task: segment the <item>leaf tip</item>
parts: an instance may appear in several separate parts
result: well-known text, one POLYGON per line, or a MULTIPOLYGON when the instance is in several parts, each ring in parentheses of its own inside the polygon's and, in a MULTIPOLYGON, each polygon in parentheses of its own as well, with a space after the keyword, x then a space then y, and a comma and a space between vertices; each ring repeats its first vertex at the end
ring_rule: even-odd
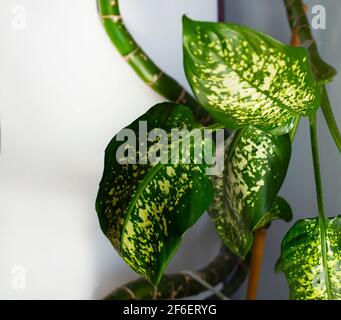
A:
POLYGON ((182 17, 182 22, 184 26, 192 22, 193 20, 189 18, 185 13, 182 17))
POLYGON ((182 17, 183 33, 189 32, 194 29, 193 25, 197 22, 196 21, 190 18, 189 18, 185 13, 182 17))
POLYGON ((278 273, 283 272, 282 263, 281 258, 279 258, 276 263, 275 266, 275 272, 278 273))

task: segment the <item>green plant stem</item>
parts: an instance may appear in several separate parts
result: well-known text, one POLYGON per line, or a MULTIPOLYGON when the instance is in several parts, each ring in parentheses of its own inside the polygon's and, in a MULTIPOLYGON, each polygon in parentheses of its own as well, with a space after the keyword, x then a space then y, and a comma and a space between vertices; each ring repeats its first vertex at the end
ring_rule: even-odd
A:
POLYGON ((327 243, 326 239, 327 219, 324 209, 323 192, 321 176, 320 167, 318 148, 317 128, 316 123, 316 111, 310 118, 310 133, 312 154, 314 167, 314 171, 316 190, 318 208, 319 216, 319 220, 321 239, 321 250, 323 261, 324 273, 324 277, 328 295, 328 299, 330 299, 330 288, 328 271, 327 256, 327 243))
POLYGON ((312 67, 316 80, 320 82, 320 83, 327 82, 337 74, 336 70, 330 65, 323 61, 319 53, 318 49, 317 44, 313 36, 307 16, 305 12, 304 4, 302 0, 283 0, 286 8, 289 23, 291 30, 295 32, 299 37, 300 41, 304 47, 308 49, 312 65, 312 67))
POLYGON ((323 86, 322 91, 322 98, 321 105, 323 113, 332 136, 337 146, 340 153, 341 153, 341 135, 337 125, 336 120, 334 116, 332 111, 330 102, 327 91, 325 86, 323 86))
POLYGON ((174 102, 184 104, 193 108, 193 111, 197 119, 204 123, 209 123, 210 118, 206 112, 201 108, 197 102, 179 83, 162 71, 140 47, 127 29, 120 13, 119 2, 118 0, 97 0, 99 14, 106 32, 119 53, 123 56, 124 60, 128 63, 142 80, 153 89, 168 100, 174 102))
MULTIPOLYGON (((335 69, 324 61, 321 57, 318 50, 317 44, 313 36, 310 25, 305 12, 304 5, 302 0, 283 0, 285 5, 291 30, 298 35, 301 43, 308 49, 313 72, 317 81, 323 83, 330 81, 337 73, 335 69)), ((334 117, 325 86, 322 87, 322 108, 324 116, 331 134, 338 149, 341 153, 341 135, 334 117)))
MULTIPOLYGON (((179 84, 160 69, 147 55, 140 47, 127 29, 121 16, 119 6, 119 0, 97 0, 98 11, 104 27, 110 39, 118 51, 137 74, 146 84, 168 100, 179 103, 185 104, 193 108, 195 116, 202 124, 206 125, 211 123, 211 118, 199 105, 195 99, 179 84)), ((179 275, 164 276, 156 293, 156 299, 178 298, 195 294, 205 290, 202 286, 186 275, 178 274, 179 275)), ((115 290, 112 294, 108 296, 108 299, 149 299, 154 297, 155 293, 154 287, 147 281, 141 278, 115 290)), ((207 273, 206 281, 213 285, 216 285, 209 280, 214 280, 212 275, 217 274, 214 270, 219 263, 215 260, 212 264, 202 271, 205 278, 207 273)), ((224 272, 220 273, 220 266, 217 270, 221 281, 228 273, 235 261, 230 257, 222 268, 224 272)), ((243 277, 237 277, 233 282, 233 287, 231 291, 236 290, 243 281, 243 277)))
MULTIPOLYGON (((144 278, 140 278, 117 289, 106 297, 107 300, 123 300, 134 299, 138 300, 149 299, 177 299, 198 294, 208 289, 188 275, 180 272, 180 273, 172 275, 167 275, 163 276, 157 289, 144 278)), ((244 269, 247 269, 239 259, 228 251, 225 247, 222 247, 217 257, 207 266, 197 272, 197 276, 214 286, 223 281, 235 268, 236 264, 240 264, 244 266, 244 269)), ((242 278, 236 278, 231 293, 238 288, 243 280, 242 278)))

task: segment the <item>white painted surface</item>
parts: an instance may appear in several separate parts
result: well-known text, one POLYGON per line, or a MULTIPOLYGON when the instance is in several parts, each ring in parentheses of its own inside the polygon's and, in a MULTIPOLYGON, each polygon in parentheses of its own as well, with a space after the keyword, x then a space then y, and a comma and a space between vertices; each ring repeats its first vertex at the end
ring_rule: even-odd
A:
MULTIPOLYGON (((100 298, 111 290, 136 276, 121 260, 100 231, 94 207, 98 183, 102 174, 104 149, 113 135, 140 115, 149 107, 162 99, 145 86, 115 52, 98 19, 95 0, 0 0, 0 111, 2 131, 2 145, 0 163, 0 298, 35 299, 39 298, 87 299, 100 298), (26 28, 13 30, 13 18, 22 8, 26 13, 26 28)), ((185 79, 182 69, 181 48, 181 15, 185 12, 198 19, 216 20, 216 1, 196 0, 127 0, 122 2, 122 12, 131 30, 147 52, 151 54, 160 66, 184 83, 185 79)), ((218 241, 212 231, 210 223, 206 217, 185 236, 184 245, 173 261, 169 271, 200 266, 214 255, 218 247, 218 241)))

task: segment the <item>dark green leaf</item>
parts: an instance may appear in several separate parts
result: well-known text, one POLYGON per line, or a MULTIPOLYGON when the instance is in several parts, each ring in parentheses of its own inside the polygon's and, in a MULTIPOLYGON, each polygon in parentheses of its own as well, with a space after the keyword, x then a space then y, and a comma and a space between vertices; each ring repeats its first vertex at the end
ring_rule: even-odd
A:
POLYGON ((255 229, 263 228, 264 227, 268 227, 271 223, 272 221, 277 220, 282 220, 286 222, 290 222, 292 220, 293 216, 291 208, 288 202, 284 199, 280 197, 276 197, 276 198, 269 212, 262 217, 262 218, 257 224, 254 228, 255 229))
POLYGON ((332 81, 333 79, 337 74, 337 72, 335 68, 323 60, 320 56, 317 51, 313 50, 310 50, 310 58, 312 65, 312 69, 315 76, 315 78, 320 84, 324 84, 332 81))
MULTIPOLYGON (((129 141, 129 145, 117 140, 115 136, 107 147, 105 155, 105 167, 97 198, 96 206, 102 230, 127 263, 137 272, 145 276, 153 282, 158 283, 167 264, 176 251, 181 241, 182 234, 195 223, 207 208, 213 199, 213 188, 210 179, 205 172, 206 164, 194 164, 192 151, 187 162, 180 159, 178 164, 171 163, 171 156, 170 150, 174 145, 166 148, 167 153, 163 155, 163 161, 153 164, 120 164, 116 158, 116 152, 120 147, 135 151, 134 141, 129 141)), ((194 120, 190 109, 184 106, 167 103, 152 107, 149 111, 126 128, 137 134, 137 145, 141 144, 144 134, 139 133, 139 121, 147 121, 148 133, 157 128, 165 130, 168 134, 168 140, 172 129, 193 129, 198 127, 194 120)), ((147 149, 149 153, 156 150, 160 147, 161 141, 148 141, 147 149)), ((212 141, 204 140, 201 147, 207 146, 212 147, 212 141)), ((137 155, 146 160, 139 148, 137 155)))
POLYGON ((183 25, 184 31, 184 61, 187 78, 198 100, 215 119, 229 128, 240 128, 248 125, 252 125, 265 131, 275 134, 283 134, 289 132, 298 116, 309 116, 320 104, 321 88, 314 78, 311 68, 306 48, 287 46, 268 36, 247 27, 228 23, 197 22, 184 17, 183 25))
POLYGON ((281 256, 276 266, 276 271, 284 271, 290 288, 290 295, 292 299, 311 300, 341 299, 341 216, 330 219, 324 223, 318 218, 299 220, 289 231, 284 238, 282 243, 281 256))
POLYGON ((246 256, 253 243, 252 231, 265 225, 278 216, 287 220, 291 217, 290 207, 281 199, 276 197, 286 175, 291 153, 291 143, 288 135, 276 136, 271 135, 253 127, 246 127, 236 134, 226 152, 226 161, 224 171, 222 175, 215 177, 214 183, 216 192, 216 196, 209 210, 215 224, 218 233, 228 248, 239 256, 246 256))

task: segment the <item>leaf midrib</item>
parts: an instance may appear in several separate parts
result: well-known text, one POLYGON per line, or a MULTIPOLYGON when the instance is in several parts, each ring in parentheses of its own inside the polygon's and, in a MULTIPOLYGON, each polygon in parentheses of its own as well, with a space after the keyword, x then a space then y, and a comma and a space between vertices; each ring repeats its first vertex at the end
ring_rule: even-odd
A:
POLYGON ((296 113, 291 107, 286 105, 282 102, 276 98, 274 97, 269 96, 269 94, 255 86, 248 80, 246 79, 237 71, 229 64, 227 64, 233 72, 235 72, 241 80, 245 82, 252 88, 256 89, 256 91, 262 94, 268 99, 271 101, 275 102, 280 108, 281 109, 288 112, 293 116, 300 116, 300 114, 296 113))
MULTIPOLYGON (((167 153, 167 157, 171 162, 166 164, 162 163, 162 157, 160 160, 148 173, 143 179, 138 186, 135 192, 134 196, 129 203, 127 212, 125 216, 124 222, 122 228, 122 232, 120 240, 120 246, 122 250, 122 245, 124 234, 123 230, 125 229, 131 215, 132 210, 136 204, 138 199, 141 195, 145 189, 146 187, 152 180, 163 167, 171 164, 173 160, 177 155, 173 156, 171 151, 171 155, 169 158, 169 153, 167 153)), ((183 141, 183 139, 180 140, 183 141)))
POLYGON ((319 218, 319 228, 321 240, 321 248, 322 260, 322 264, 324 271, 324 277, 326 289, 328 300, 332 300, 332 295, 330 287, 330 279, 328 266, 327 251, 327 243, 326 224, 327 220, 323 218, 319 218))

